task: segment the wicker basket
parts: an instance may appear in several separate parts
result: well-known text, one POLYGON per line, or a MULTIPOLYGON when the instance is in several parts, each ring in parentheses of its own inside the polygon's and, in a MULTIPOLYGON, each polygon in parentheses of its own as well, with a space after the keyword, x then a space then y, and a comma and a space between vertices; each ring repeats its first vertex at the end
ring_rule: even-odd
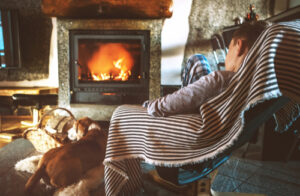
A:
POLYGON ((45 113, 41 118, 37 126, 32 128, 30 128, 24 131, 23 136, 24 138, 29 140, 33 145, 38 152, 40 152, 44 153, 53 148, 61 146, 71 141, 67 139, 67 133, 65 132, 60 131, 65 123, 74 123, 76 120, 73 114, 68 110, 64 108, 55 108, 45 113), (56 110, 62 110, 66 111, 69 115, 69 117, 63 116, 62 115, 61 120, 52 120, 55 118, 48 118, 52 116, 51 114, 56 110), (50 133, 45 127, 50 124, 55 124, 55 126, 51 129, 56 130, 56 133, 50 133), (48 121, 47 123, 43 122, 47 119, 48 121), (51 120, 53 122, 49 123, 51 120))

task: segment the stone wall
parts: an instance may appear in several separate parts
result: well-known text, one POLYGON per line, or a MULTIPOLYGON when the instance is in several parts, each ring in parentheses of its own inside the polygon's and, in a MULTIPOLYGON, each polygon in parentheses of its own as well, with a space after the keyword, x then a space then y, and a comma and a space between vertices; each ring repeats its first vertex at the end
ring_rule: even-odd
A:
POLYGON ((269 15, 270 6, 269 0, 227 0, 193 0, 191 11, 189 18, 189 32, 188 39, 185 50, 184 58, 182 66, 184 66, 188 57, 196 53, 200 53, 205 54, 212 66, 215 66, 216 63, 213 57, 210 39, 213 34, 218 32, 225 27, 235 25, 233 20, 237 17, 245 17, 249 9, 249 5, 252 4, 255 6, 255 12, 259 15, 259 19, 266 19, 269 15))
POLYGON ((0 8, 9 9, 14 9, 18 11, 19 17, 20 43, 21 53, 21 57, 22 65, 20 69, 6 70, 0 70, 0 81, 15 81, 34 80, 38 80, 48 78, 50 41, 51 36, 52 26, 51 19, 42 14, 40 6, 41 4, 41 0, 0 0, 0 8))

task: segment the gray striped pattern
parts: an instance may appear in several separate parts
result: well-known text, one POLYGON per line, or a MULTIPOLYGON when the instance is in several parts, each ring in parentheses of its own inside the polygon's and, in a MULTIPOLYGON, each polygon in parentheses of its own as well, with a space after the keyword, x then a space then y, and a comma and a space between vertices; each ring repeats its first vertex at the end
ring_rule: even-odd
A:
POLYGON ((141 173, 139 162, 142 160, 152 164, 170 166, 178 166, 191 163, 198 163, 216 156, 235 144, 243 129, 244 112, 250 109, 258 103, 284 95, 288 96, 296 100, 300 100, 300 21, 275 24, 263 32, 251 50, 226 91, 201 106, 200 114, 192 114, 176 115, 168 117, 150 117, 142 106, 124 105, 117 108, 112 117, 110 127, 105 162, 105 187, 107 195, 114 195, 121 193, 132 195, 142 186, 141 173))

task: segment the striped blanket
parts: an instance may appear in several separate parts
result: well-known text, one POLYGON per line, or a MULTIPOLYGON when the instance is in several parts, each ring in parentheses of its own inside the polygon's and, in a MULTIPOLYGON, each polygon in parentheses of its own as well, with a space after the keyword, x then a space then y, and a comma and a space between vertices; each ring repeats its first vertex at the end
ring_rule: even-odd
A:
POLYGON ((169 166, 178 166, 193 163, 199 163, 217 156, 235 144, 243 131, 244 123, 244 113, 259 103, 285 95, 300 103, 300 21, 292 21, 273 25, 264 31, 245 59, 242 66, 235 75, 228 88, 221 94, 201 106, 199 114, 188 114, 165 117, 153 117, 148 115, 144 107, 131 105, 122 105, 115 110, 111 119, 105 162, 105 187, 107 195, 115 195, 119 193, 132 194, 138 190, 142 184, 140 162, 141 160, 151 164, 169 166))

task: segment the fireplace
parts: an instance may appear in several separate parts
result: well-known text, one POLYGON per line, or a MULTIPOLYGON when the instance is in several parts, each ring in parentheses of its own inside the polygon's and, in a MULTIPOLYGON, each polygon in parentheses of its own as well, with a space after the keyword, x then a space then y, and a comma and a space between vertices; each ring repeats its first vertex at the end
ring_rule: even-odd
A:
POLYGON ((77 119, 83 117, 87 116, 95 120, 110 120, 113 112, 118 106, 125 103, 134 104, 139 104, 146 100, 151 100, 160 97, 161 72, 161 35, 164 19, 172 16, 172 0, 166 0, 162 1, 158 0, 143 1, 131 0, 122 1, 102 0, 87 0, 83 1, 71 0, 66 1, 62 0, 42 0, 42 9, 45 14, 52 17, 53 27, 53 40, 57 39, 57 44, 52 44, 52 53, 53 65, 57 62, 58 68, 59 85, 58 92, 58 103, 59 107, 69 108, 77 119), (106 50, 106 48, 111 49, 111 55, 106 55, 100 54, 99 50, 106 50), (103 59, 110 59, 108 63, 99 62, 99 56, 103 59), (114 58, 105 58, 102 56, 109 56, 114 58), (119 54, 114 51, 121 51, 119 54))
POLYGON ((70 77, 71 103, 89 103, 112 104, 139 104, 148 99, 149 95, 149 62, 150 40, 150 30, 70 30, 69 34, 70 40, 70 77))
POLYGON ((135 104, 139 104, 146 100, 154 99, 160 96, 161 33, 163 24, 163 19, 144 20, 140 19, 74 19, 58 18, 53 20, 56 31, 57 39, 57 58, 59 78, 58 101, 59 107, 64 107, 69 109, 78 118, 86 116, 96 120, 109 120, 115 108, 124 103, 135 104), (126 56, 131 56, 130 65, 130 76, 127 69, 123 72, 128 73, 128 78, 123 79, 118 77, 119 73, 115 73, 116 68, 114 64, 125 62, 125 59, 121 60, 116 57, 110 64, 111 66, 105 74, 100 69, 95 71, 91 70, 92 64, 91 60, 98 56, 99 46, 103 48, 117 48, 122 51, 126 50, 126 56), (104 79, 100 78, 102 73, 104 79))

